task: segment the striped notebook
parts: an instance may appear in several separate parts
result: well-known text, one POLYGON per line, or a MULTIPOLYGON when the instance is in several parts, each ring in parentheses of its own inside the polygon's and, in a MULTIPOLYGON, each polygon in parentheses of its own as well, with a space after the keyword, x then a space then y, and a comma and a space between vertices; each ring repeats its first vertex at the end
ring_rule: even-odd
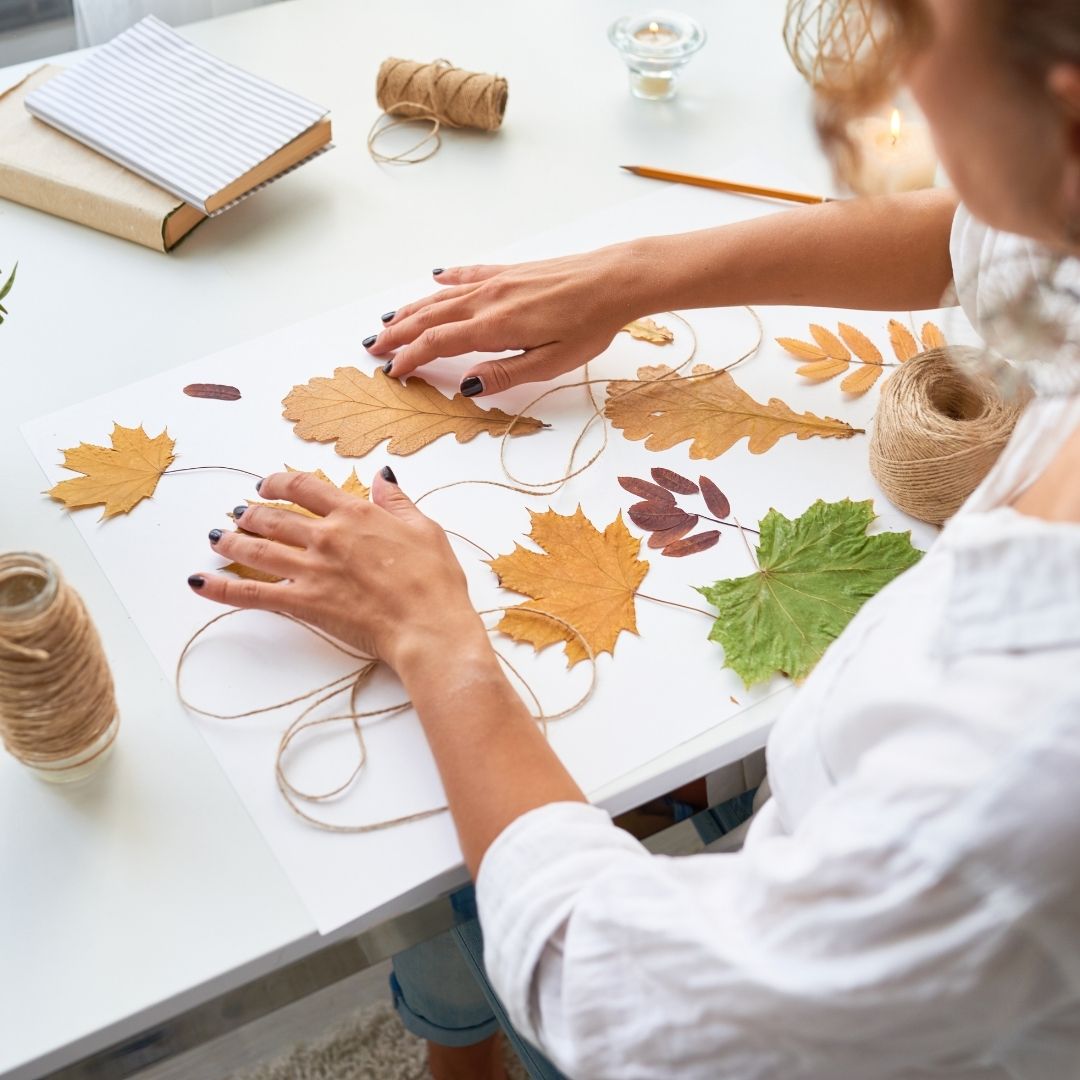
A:
POLYGON ((149 15, 74 67, 27 94, 25 107, 36 117, 131 170, 204 213, 216 214, 329 147, 332 129, 325 108, 222 61, 185 40, 157 18, 149 15))

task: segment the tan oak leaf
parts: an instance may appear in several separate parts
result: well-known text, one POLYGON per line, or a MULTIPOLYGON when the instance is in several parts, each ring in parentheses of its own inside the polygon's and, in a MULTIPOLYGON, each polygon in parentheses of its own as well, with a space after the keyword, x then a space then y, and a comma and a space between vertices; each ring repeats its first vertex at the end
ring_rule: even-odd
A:
POLYGON ((669 328, 658 323, 651 318, 643 318, 632 321, 621 329, 635 339, 645 341, 657 345, 664 345, 671 344, 674 340, 674 334, 669 328))
POLYGON ((110 447, 82 443, 77 447, 64 450, 64 467, 85 475, 59 482, 46 493, 64 504, 69 510, 98 504, 104 507, 102 519, 129 512, 138 502, 153 495, 160 477, 174 460, 174 441, 165 431, 153 438, 148 437, 142 426, 130 429, 114 423, 110 447))
POLYGON ((517 545, 511 554, 498 556, 489 563, 503 587, 531 598, 525 603, 505 613, 497 628, 517 641, 532 644, 537 651, 563 641, 569 667, 589 656, 580 639, 560 623, 533 612, 545 612, 572 626, 588 644, 594 656, 612 652, 621 631, 637 634, 634 598, 650 564, 638 558, 641 542, 630 534, 620 515, 601 532, 586 518, 579 506, 573 515, 561 515, 552 510, 531 513, 530 539, 541 549, 540 553, 517 545))
POLYGON ((387 449, 391 454, 408 456, 445 435, 452 434, 462 444, 485 432, 492 436, 532 434, 545 426, 541 421, 526 416, 516 418, 497 408, 485 409, 459 393, 450 399, 424 380, 412 376, 403 383, 378 371, 369 376, 352 367, 338 367, 331 378, 317 377, 293 388, 283 401, 283 417, 295 423, 294 432, 303 439, 320 442, 334 442, 337 454, 347 457, 362 457, 384 440, 390 440, 387 449))
POLYGON ((787 434, 802 440, 812 437, 850 438, 858 431, 842 420, 796 412, 777 397, 765 403, 758 402, 738 386, 730 374, 700 364, 693 369, 694 378, 673 376, 671 367, 639 368, 639 379, 650 380, 645 384, 616 380, 608 384, 605 415, 630 440, 645 440, 645 448, 656 451, 668 449, 681 442, 690 441, 691 459, 714 459, 745 437, 750 453, 763 454, 787 434))

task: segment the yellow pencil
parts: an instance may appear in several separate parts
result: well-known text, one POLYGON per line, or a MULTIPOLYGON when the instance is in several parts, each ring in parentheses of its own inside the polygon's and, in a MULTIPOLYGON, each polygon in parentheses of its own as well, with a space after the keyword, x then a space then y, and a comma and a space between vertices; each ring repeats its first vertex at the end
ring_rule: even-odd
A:
POLYGON ((640 166, 622 165, 622 169, 639 176, 736 193, 808 204, 816 204, 835 201, 828 197, 740 183, 680 173, 640 166))

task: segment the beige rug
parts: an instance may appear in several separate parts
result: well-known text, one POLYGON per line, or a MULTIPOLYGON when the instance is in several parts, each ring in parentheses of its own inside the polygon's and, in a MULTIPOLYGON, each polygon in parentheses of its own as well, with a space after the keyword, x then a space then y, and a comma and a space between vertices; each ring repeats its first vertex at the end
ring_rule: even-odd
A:
MULTIPOLYGON (((387 1004, 380 1004, 358 1012, 354 1017, 310 1043, 298 1043, 290 1052, 275 1059, 231 1075, 227 1080, 429 1080, 425 1043, 405 1030, 393 1008, 387 1004)), ((507 1049, 507 1067, 510 1080, 527 1080, 527 1074, 515 1055, 507 1049)))

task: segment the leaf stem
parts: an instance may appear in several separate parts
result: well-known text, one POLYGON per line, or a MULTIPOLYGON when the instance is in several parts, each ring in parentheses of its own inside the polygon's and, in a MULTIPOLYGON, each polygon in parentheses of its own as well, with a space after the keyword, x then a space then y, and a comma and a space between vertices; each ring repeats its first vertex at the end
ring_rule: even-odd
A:
POLYGON ((643 599, 649 600, 663 605, 680 608, 706 615, 711 620, 715 620, 717 615, 703 609, 673 601, 667 600, 638 591, 633 594, 643 599))
POLYGON ((760 532, 758 530, 732 522, 725 521, 711 516, 711 515, 699 513, 697 516, 727 527, 739 530, 745 532, 750 532, 760 536, 760 532))
POLYGON ((164 471, 161 475, 168 475, 193 471, 214 470, 220 470, 231 471, 259 479, 263 479, 262 475, 251 471, 235 467, 224 465, 210 465, 206 466, 202 466, 171 468, 164 471))

